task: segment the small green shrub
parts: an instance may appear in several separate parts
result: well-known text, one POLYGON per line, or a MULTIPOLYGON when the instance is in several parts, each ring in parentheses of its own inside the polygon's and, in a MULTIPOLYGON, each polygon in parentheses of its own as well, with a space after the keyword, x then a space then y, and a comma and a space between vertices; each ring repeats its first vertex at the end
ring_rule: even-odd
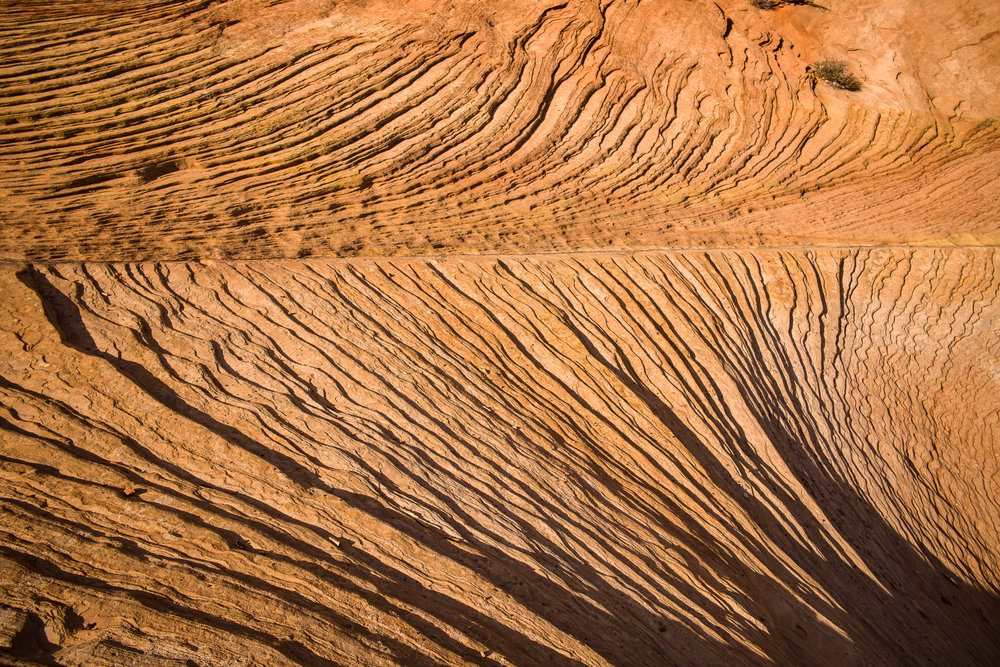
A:
POLYGON ((846 63, 836 60, 826 60, 814 65, 812 72, 817 78, 835 87, 850 91, 859 91, 862 86, 861 81, 848 70, 846 63))
POLYGON ((751 5, 758 9, 765 10, 769 10, 774 9, 781 5, 781 0, 751 0, 751 5))

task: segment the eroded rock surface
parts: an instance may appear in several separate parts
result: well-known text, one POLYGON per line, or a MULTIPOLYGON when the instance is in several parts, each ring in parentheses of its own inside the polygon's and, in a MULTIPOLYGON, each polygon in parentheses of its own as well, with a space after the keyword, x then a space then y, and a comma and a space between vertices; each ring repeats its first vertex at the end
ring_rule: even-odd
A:
POLYGON ((800 4, 763 12, 743 0, 516 2, 255 2, 5 2, 0 17, 0 216, 3 220, 2 257, 97 260, 518 251, 720 245, 898 243, 963 245, 999 242, 1000 116, 1000 5, 990 0, 935 6, 916 0, 838 2, 826 10, 800 4), (826 58, 844 59, 863 81, 863 90, 852 94, 809 79, 807 67, 826 58))
POLYGON ((536 258, 202 264, 42 265, 4 272, 3 353, 3 596, 22 609, 70 610, 87 624, 51 639, 70 657, 115 649, 214 664, 250 653, 267 662, 346 663, 623 664, 788 662, 987 662, 1000 656, 997 540, 998 268, 996 251, 857 251, 664 253, 536 258))
POLYGON ((121 3, 0 0, 0 662, 18 665, 327 665, 1000 664, 1000 337, 1000 95, 1000 5, 993 1, 785 3, 766 11, 741 0, 618 0, 557 2, 150 0, 121 3), (843 60, 863 83, 855 93, 815 80, 808 68, 825 59, 843 60))

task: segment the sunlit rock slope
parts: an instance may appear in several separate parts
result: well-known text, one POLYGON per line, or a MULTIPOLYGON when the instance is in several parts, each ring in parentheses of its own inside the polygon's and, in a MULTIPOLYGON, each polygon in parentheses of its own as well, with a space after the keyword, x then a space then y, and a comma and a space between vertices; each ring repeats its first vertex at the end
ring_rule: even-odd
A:
POLYGON ((228 1, 184 0, 28 2, 0 2, 0 253, 7 258, 117 260, 218 257, 238 258, 778 244, 910 243, 923 245, 997 243, 1000 167, 1000 3, 990 0, 929 4, 920 0, 858 0, 757 9, 746 0, 402 1, 228 1), (825 58, 844 60, 864 83, 860 92, 843 91, 809 78, 808 67, 825 58))
POLYGON ((744 665, 1000 665, 1000 213, 1000 4, 996 0, 784 2, 763 10, 747 0, 394 0, 131 0, 127 2, 0 0, 0 665, 744 665), (814 64, 840 59, 862 82, 852 93, 813 77, 814 64))
POLYGON ((2 421, 0 596, 61 663, 229 664, 250 655, 252 664, 748 664, 988 664, 1000 659, 997 420, 1000 413, 999 258, 994 250, 826 250, 682 253, 487 259, 39 265, 3 270, 2 421))

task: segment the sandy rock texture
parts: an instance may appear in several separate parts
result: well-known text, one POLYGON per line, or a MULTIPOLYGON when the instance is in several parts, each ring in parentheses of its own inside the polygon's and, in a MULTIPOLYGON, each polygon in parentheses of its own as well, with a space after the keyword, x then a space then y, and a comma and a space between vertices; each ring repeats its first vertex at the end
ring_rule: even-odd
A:
POLYGON ((0 665, 249 665, 1000 665, 1000 11, 995 0, 788 2, 763 10, 744 0, 553 0, 488 3, 463 0, 133 0, 128 2, 0 0, 0 665), (853 93, 814 79, 809 68, 825 59, 844 60, 863 85, 853 93))
POLYGON ((138 659, 224 664, 251 652, 257 664, 476 663, 480 664, 877 663, 985 664, 1000 657, 998 457, 1000 258, 994 249, 680 253, 519 258, 183 264, 40 265, 3 271, 3 334, 2 598, 44 622, 47 640, 62 665, 138 659))
POLYGON ((455 1, 165 1, 36 3, 4 0, 0 14, 0 255, 33 259, 131 260, 177 258, 247 258, 751 245, 890 243, 969 245, 997 243, 1000 167, 1000 3, 990 0, 930 4, 920 0, 839 0, 826 8, 790 4, 765 12, 745 0, 455 1), (811 79, 806 68, 825 58, 843 59, 864 83, 860 92, 849 93, 811 79))

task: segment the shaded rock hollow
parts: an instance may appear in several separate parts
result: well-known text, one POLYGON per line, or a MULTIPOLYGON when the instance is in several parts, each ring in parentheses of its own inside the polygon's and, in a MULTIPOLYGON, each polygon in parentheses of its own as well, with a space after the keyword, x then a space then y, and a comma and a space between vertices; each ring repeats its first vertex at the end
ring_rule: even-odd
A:
POLYGON ((45 265, 5 273, 4 486, 6 599, 30 609, 44 582, 45 602, 98 625, 54 642, 88 656, 114 639, 127 649, 222 663, 250 650, 263 661, 560 663, 637 664, 780 661, 975 662, 996 653, 997 585, 997 256, 995 251, 842 251, 676 253, 464 260, 234 264, 45 265))

